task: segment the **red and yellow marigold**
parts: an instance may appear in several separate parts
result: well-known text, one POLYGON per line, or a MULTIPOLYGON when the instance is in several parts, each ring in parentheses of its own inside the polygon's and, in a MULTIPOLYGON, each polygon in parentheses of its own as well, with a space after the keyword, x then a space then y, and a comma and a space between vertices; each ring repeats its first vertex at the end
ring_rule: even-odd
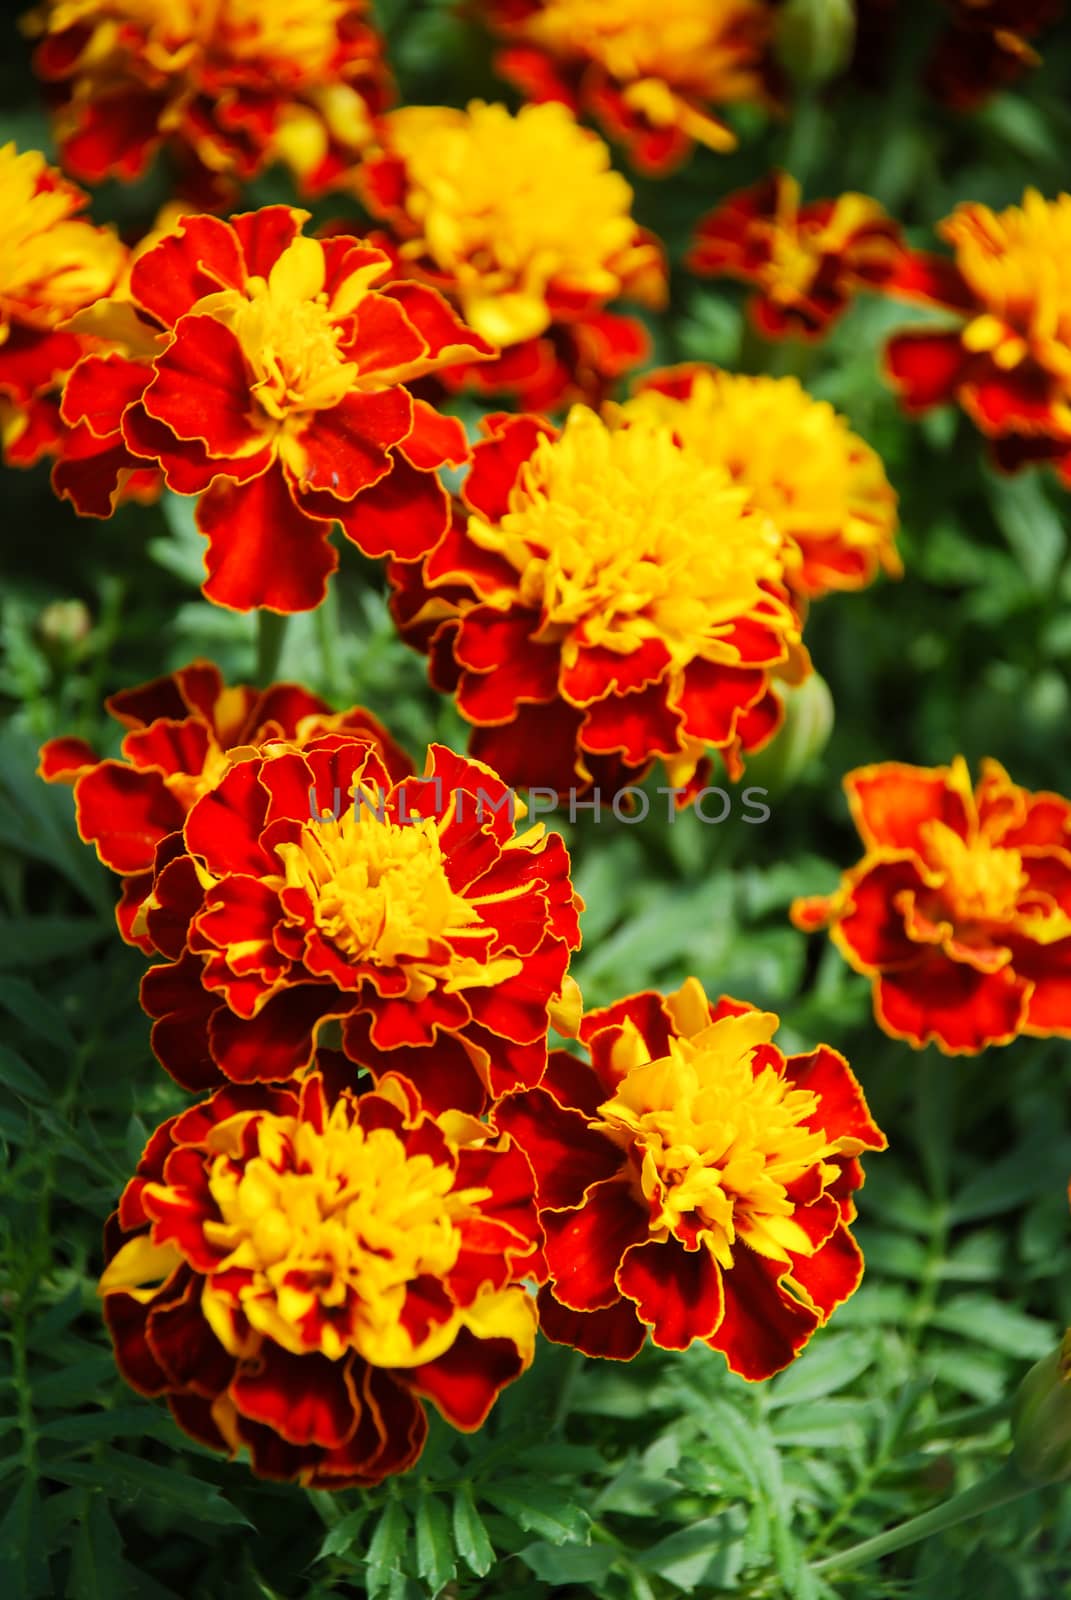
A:
POLYGON ((713 746, 737 777, 744 753, 762 746, 777 729, 782 711, 772 678, 797 679, 808 671, 798 616, 783 580, 784 540, 724 467, 678 441, 670 427, 640 421, 614 428, 577 406, 560 432, 538 416, 489 417, 462 495, 464 507, 444 541, 420 568, 393 568, 395 618, 409 642, 430 652, 433 683, 457 696, 457 707, 474 728, 470 749, 516 786, 550 787, 561 793, 595 783, 609 788, 641 778, 659 758, 683 796, 703 786, 713 746))
POLYGON ((951 15, 936 44, 927 72, 927 85, 940 100, 959 111, 971 111, 985 102, 992 94, 1016 80, 1026 71, 1039 65, 1041 59, 1031 40, 1061 18, 1065 9, 1064 0, 946 0, 951 15))
POLYGON ((507 42, 496 58, 496 68, 530 100, 562 102, 575 111, 593 114, 612 138, 624 144, 637 168, 660 174, 679 164, 697 143, 722 151, 735 147, 734 136, 714 108, 764 99, 767 49, 772 29, 772 8, 763 0, 669 0, 657 7, 648 0, 480 0, 491 27, 507 42))
POLYGON ((950 767, 920 768, 893 762, 861 768, 845 776, 845 791, 866 852, 833 895, 795 901, 792 921, 807 931, 828 925, 834 942, 852 967, 872 979, 875 1017, 885 1032, 921 1048, 933 1040, 945 1054, 976 1053, 988 1045, 1008 1043, 1019 1034, 1071 1036, 1071 804, 1053 793, 1032 793, 1014 784, 998 762, 987 760, 974 790, 964 760, 958 757, 950 767))
POLYGON ((373 1092, 355 1093, 349 1064, 331 1055, 293 1087, 227 1087, 157 1128, 106 1229, 101 1295, 121 1372, 140 1393, 165 1396, 179 1425, 199 1442, 233 1455, 245 1448, 257 1475, 331 1489, 372 1484, 414 1465, 427 1435, 426 1399, 453 1425, 468 1432, 481 1425, 501 1389, 530 1366, 535 1343, 536 1307, 521 1280, 538 1272, 540 1235, 527 1161, 510 1143, 459 1112, 434 1118, 407 1080, 389 1073, 373 1092))
POLYGON ((416 560, 436 544, 447 525, 448 502, 434 469, 468 457, 464 428, 409 392, 407 383, 450 362, 491 352, 434 290, 418 284, 392 282, 389 258, 366 242, 348 236, 316 241, 301 234, 305 213, 275 205, 225 221, 194 215, 137 258, 130 274, 129 301, 97 309, 93 326, 125 344, 125 351, 85 357, 66 382, 62 416, 99 452, 84 461, 63 459, 54 472, 55 487, 84 515, 109 516, 125 475, 148 464, 161 469, 171 490, 198 497, 197 522, 208 539, 206 597, 233 609, 267 608, 284 613, 309 609, 321 602, 338 559, 327 538, 334 521, 365 555, 416 560))
POLYGON ((86 340, 63 326, 73 315, 114 291, 125 269, 126 252, 113 230, 96 226, 82 214, 88 198, 33 149, 19 153, 12 142, 0 147, 0 440, 8 463, 27 466, 58 448, 63 432, 56 403, 62 380, 86 350, 86 340))
POLYGON ((786 582, 803 598, 816 598, 834 589, 857 589, 873 581, 880 569, 896 577, 902 569, 895 547, 897 500, 878 454, 854 433, 828 402, 813 399, 794 377, 743 376, 699 366, 685 366, 644 377, 632 399, 618 409, 621 420, 651 422, 669 427, 685 449, 712 465, 724 466, 734 481, 748 490, 756 507, 770 516, 789 546, 784 565, 786 582))
POLYGON ((1029 461, 1050 460, 1071 483, 1071 279, 1067 271, 1071 239, 1071 193, 1050 201, 1030 188, 1021 203, 997 213, 980 203, 964 203, 937 230, 954 249, 954 260, 919 252, 906 257, 889 290, 951 312, 958 318, 954 327, 921 328, 894 335, 887 348, 887 371, 909 413, 922 413, 937 405, 958 402, 990 440, 996 463, 1011 470, 1029 461))
POLYGON ((509 792, 490 769, 432 745, 425 775, 395 781, 367 736, 340 730, 297 746, 280 740, 230 766, 191 808, 182 829, 157 849, 154 885, 132 928, 166 959, 143 978, 142 1004, 156 1020, 152 1046, 163 1065, 184 1087, 288 1079, 312 1060, 318 1030, 327 1019, 340 1020, 343 1048, 350 1059, 378 1075, 393 1068, 408 1074, 431 1107, 480 1112, 490 1095, 539 1080, 546 1062, 548 1026, 575 1029, 575 986, 566 975, 571 951, 579 946, 578 910, 562 838, 537 827, 515 835, 509 792))
POLYGON ((115 914, 123 937, 150 952, 153 947, 144 934, 136 938, 132 927, 153 884, 153 866, 157 847, 181 829, 194 802, 216 784, 231 763, 280 738, 299 746, 332 731, 364 736, 382 758, 394 782, 412 772, 412 764, 375 717, 361 707, 335 713, 324 701, 295 683, 277 683, 262 691, 246 685, 226 686, 214 664, 198 660, 166 677, 117 693, 105 701, 107 711, 126 729, 119 759, 102 759, 83 739, 65 737, 52 740, 42 747, 39 774, 47 781, 73 783, 78 833, 84 842, 93 844, 102 863, 123 878, 122 895, 115 914))
POLYGON ((785 337, 820 338, 844 311, 860 288, 880 286, 897 266, 901 250, 899 228, 876 201, 856 192, 803 204, 798 182, 785 172, 774 172, 752 187, 731 194, 699 223, 687 264, 697 274, 714 277, 729 276, 755 287, 747 308, 758 330, 770 340, 785 337))
POLYGON ((665 269, 660 247, 631 217, 632 189, 611 167, 608 147, 558 103, 524 107, 514 116, 504 106, 474 101, 464 111, 442 107, 406 107, 382 119, 379 150, 356 171, 356 181, 367 206, 390 228, 385 243, 402 271, 444 292, 470 325, 501 353, 496 361, 451 370, 443 378, 452 388, 472 384, 484 391, 514 391, 528 409, 551 409, 577 397, 595 404, 622 373, 643 361, 648 341, 641 322, 605 308, 620 297, 656 307, 665 301, 665 269))
POLYGON ((541 1328, 547 1337, 592 1355, 626 1360, 637 1354, 650 1330, 655 1345, 678 1350, 701 1340, 724 1354, 731 1370, 750 1380, 765 1379, 790 1363, 813 1333, 858 1286, 864 1264, 849 1227, 856 1214, 852 1194, 863 1183, 860 1154, 886 1146, 845 1059, 827 1047, 787 1059, 772 1041, 779 1019, 734 1000, 711 1003, 692 978, 676 994, 639 993, 585 1016, 580 1030, 591 1062, 555 1051, 542 1086, 505 1098, 495 1112, 496 1125, 512 1133, 534 1169, 550 1279, 539 1295, 541 1328))
POLYGON ((161 144, 175 154, 188 189, 203 197, 221 184, 232 189, 274 161, 285 160, 309 191, 327 186, 357 156, 370 138, 372 121, 387 102, 389 82, 367 0, 41 0, 24 24, 38 40, 33 64, 50 92, 64 165, 86 182, 140 177, 161 144))

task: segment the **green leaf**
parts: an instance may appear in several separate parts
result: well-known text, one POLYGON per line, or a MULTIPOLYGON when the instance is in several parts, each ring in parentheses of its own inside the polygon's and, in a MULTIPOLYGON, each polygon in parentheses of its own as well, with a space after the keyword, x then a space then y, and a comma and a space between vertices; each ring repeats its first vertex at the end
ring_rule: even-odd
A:
POLYGON ((87 1516, 82 1519, 72 1550, 72 1560, 66 1593, 68 1600, 118 1600, 129 1592, 122 1561, 122 1542, 103 1495, 92 1496, 87 1516))
POLYGON ((474 1504, 471 1488, 467 1484, 455 1493, 453 1508, 453 1531, 457 1552, 475 1575, 482 1576, 489 1572, 495 1560, 495 1554, 482 1520, 474 1504))
POLYGON ((320 1548, 318 1559, 324 1559, 346 1553, 358 1539, 368 1520, 371 1510, 367 1507, 359 1507, 344 1516, 328 1530, 320 1548))
POLYGON ((0 1006, 16 1017, 30 1031, 67 1051, 74 1048, 74 1040, 56 1007, 25 980, 12 977, 0 977, 0 1006))
POLYGON ((981 1294, 964 1293, 948 1300, 933 1313, 932 1319, 934 1326, 956 1333, 1022 1360, 1036 1359, 1047 1353, 1057 1341, 1061 1330, 1049 1323, 981 1294))
POLYGON ((784 1372, 771 1381, 766 1390, 766 1406, 771 1409, 815 1400, 834 1393, 846 1386, 870 1366, 876 1353, 874 1341, 851 1334, 822 1332, 814 1338, 804 1353, 784 1372))
POLYGON ((369 1543, 367 1555, 366 1581, 370 1600, 385 1592, 393 1593, 395 1580, 402 1575, 409 1530, 409 1519, 405 1506, 399 1499, 392 1497, 388 1501, 377 1522, 369 1543))
POLYGON ((6 923, 3 941, 0 945, 0 966, 8 969, 21 967, 34 968, 47 962, 81 954, 108 937, 109 930, 100 920, 87 917, 36 916, 13 918, 6 923))
POLYGON ((0 1044, 0 1085, 30 1103, 47 1104, 54 1098, 53 1092, 36 1071, 6 1045, 0 1044))
POLYGON ((49 1475, 63 1482, 86 1485, 95 1488, 106 1482, 112 1499, 133 1504, 143 1497, 162 1504, 201 1523, 250 1527, 249 1518, 225 1498, 218 1487, 189 1473, 163 1466, 114 1450, 104 1449, 93 1463, 63 1461, 49 1462, 49 1475))
POLYGON ((1037 474, 1025 474, 1012 478, 989 473, 987 479, 990 501, 997 521, 1032 588, 1039 594, 1046 593, 1055 579, 1065 553, 1066 539, 1062 518, 1048 497, 1042 477, 1037 474))
POLYGON ((517 1552, 519 1558, 544 1582, 554 1585, 577 1583, 596 1583, 605 1578, 616 1558, 615 1551, 607 1545, 557 1547, 541 1540, 517 1552))
POLYGON ((575 1502, 569 1489, 561 1486, 518 1479, 481 1485, 481 1494, 497 1509, 514 1520, 523 1530, 533 1532, 555 1545, 586 1541, 589 1519, 575 1502))
POLYGON ((41 1503, 36 1479, 28 1473, 24 1478, 0 1525, 0 1593, 15 1600, 34 1600, 38 1596, 52 1596, 53 1590, 45 1553, 44 1527, 41 1503))
POLYGON ((431 1494, 424 1494, 418 1502, 414 1518, 417 1568, 420 1577, 426 1581, 433 1594, 437 1594, 454 1576, 455 1560, 447 1509, 443 1501, 431 1494))

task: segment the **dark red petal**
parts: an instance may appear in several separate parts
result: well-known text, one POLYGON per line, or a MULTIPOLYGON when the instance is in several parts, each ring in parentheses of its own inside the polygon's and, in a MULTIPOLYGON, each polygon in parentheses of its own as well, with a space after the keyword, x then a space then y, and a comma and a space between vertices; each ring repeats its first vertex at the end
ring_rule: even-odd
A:
POLYGON ((243 612, 259 606, 287 614, 316 608, 325 597, 328 579, 338 566, 338 554, 328 542, 329 524, 305 514, 295 503, 284 474, 276 464, 244 486, 218 483, 202 497, 197 508, 197 525, 207 537, 205 596, 218 604, 243 612))
POLYGON ((740 1242, 735 1248, 733 1266, 724 1273, 725 1310, 722 1322, 708 1343, 725 1354, 730 1370, 751 1381, 764 1380, 790 1364, 819 1324, 820 1315, 792 1299, 777 1283, 778 1274, 786 1272, 784 1266, 761 1257, 740 1242))
POLYGON ((622 1294, 636 1302, 637 1318, 651 1326, 653 1342, 662 1348, 684 1350, 696 1339, 707 1339, 714 1333, 723 1315, 722 1273, 706 1246, 690 1252, 677 1240, 672 1237, 663 1243, 652 1240, 630 1249, 625 1255, 616 1278, 622 1294))
POLYGON ((553 1296, 548 1288, 539 1292, 540 1329, 544 1336, 553 1342, 569 1346, 588 1356, 625 1361, 633 1359, 644 1345, 648 1329, 638 1320, 634 1306, 629 1300, 620 1300, 614 1305, 591 1312, 576 1311, 563 1306, 553 1296))

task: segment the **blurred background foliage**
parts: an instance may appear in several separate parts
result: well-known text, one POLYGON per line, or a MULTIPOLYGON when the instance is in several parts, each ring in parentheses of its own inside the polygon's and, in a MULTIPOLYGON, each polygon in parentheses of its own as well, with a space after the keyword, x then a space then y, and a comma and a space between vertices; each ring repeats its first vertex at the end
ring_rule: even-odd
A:
MULTIPOLYGON (((632 1367, 586 1362, 551 1346, 471 1440, 438 1426, 417 1473, 372 1493, 330 1497, 262 1484, 191 1445, 162 1411, 118 1382, 95 1298, 100 1229, 154 1124, 182 1099, 152 1060, 135 990, 143 961, 114 934, 111 882, 75 837, 70 796, 33 778, 38 743, 66 731, 114 751, 119 730, 102 714, 103 695, 207 654, 234 680, 253 675, 255 623, 200 600, 201 546, 186 501, 123 509, 110 523, 84 522, 51 495, 46 471, 4 474, 0 788, 0 1139, 3 1228, 0 1238, 0 1594, 85 1600, 310 1600, 333 1595, 662 1599, 682 1594, 798 1600, 819 1596, 1056 1600, 1071 1585, 1071 1501, 1052 1489, 859 1573, 809 1565, 935 1502, 989 1470, 1007 1447, 1004 1397, 1071 1321, 1068 1046, 1027 1039, 973 1061, 910 1052, 873 1027, 867 988, 826 944, 793 931, 785 913, 794 894, 827 890, 858 853, 838 779, 863 761, 998 757, 1025 786, 1067 788, 1071 591, 1066 494, 1044 473, 1000 480, 985 465, 979 436, 953 413, 909 425, 878 376, 883 337, 915 313, 864 298, 820 348, 766 347, 743 329, 743 289, 691 279, 678 266, 697 216, 777 163, 790 167, 813 199, 857 187, 884 201, 920 245, 960 199, 1012 204, 1028 183, 1057 194, 1071 137, 1071 27, 1048 32, 1043 67, 969 117, 944 111, 918 79, 938 7, 914 0, 877 86, 840 79, 781 119, 741 111, 735 155, 700 154, 670 181, 636 183, 636 216, 665 240, 675 270, 671 310, 651 321, 658 362, 700 358, 742 370, 796 371, 880 451, 900 497, 905 578, 815 605, 806 635, 836 708, 827 749, 789 783, 767 762, 754 779, 770 786, 771 820, 748 826, 737 802, 725 823, 565 824, 588 909, 578 976, 592 1005, 646 985, 676 986, 686 974, 781 1013, 787 1050, 830 1041, 853 1062, 893 1148, 870 1163, 858 1232, 869 1265, 864 1286, 792 1370, 751 1389, 701 1346, 679 1357, 648 1350, 632 1367)), ((427 690, 422 662, 393 637, 379 571, 345 547, 337 589, 338 638, 327 651, 315 617, 293 619, 280 668, 341 705, 364 701, 415 751, 429 739, 463 740, 454 711, 427 690)), ((510 97, 491 75, 487 38, 447 3, 380 0, 403 98, 416 103, 510 97)), ((23 41, 10 21, 0 62, 4 136, 52 150, 23 41)), ((102 188, 93 212, 136 237, 168 192, 164 171, 134 188, 102 188)), ((250 191, 249 204, 290 197, 280 177, 250 191)), ((317 214, 360 216, 338 199, 317 214)))

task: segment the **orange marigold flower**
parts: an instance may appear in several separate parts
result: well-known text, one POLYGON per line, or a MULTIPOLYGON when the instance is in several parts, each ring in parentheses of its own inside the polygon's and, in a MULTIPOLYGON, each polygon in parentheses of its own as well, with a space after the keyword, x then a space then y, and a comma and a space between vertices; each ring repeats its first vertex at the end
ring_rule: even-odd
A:
POLYGON ((877 453, 856 435, 828 402, 813 399, 794 377, 743 376, 699 366, 687 366, 652 374, 641 381, 633 398, 618 409, 624 420, 644 420, 670 427, 683 446, 710 464, 724 466, 734 481, 748 490, 756 507, 770 516, 790 548, 785 560, 785 580, 802 598, 816 598, 834 589, 857 589, 873 581, 880 569, 896 577, 903 570, 895 548, 897 498, 877 453))
POLYGON ((283 738, 299 746, 325 734, 339 730, 364 737, 382 758, 395 782, 412 772, 412 764, 372 713, 358 707, 335 713, 325 702, 297 684, 279 682, 262 691, 246 685, 225 687, 217 666, 200 659, 170 675, 115 694, 105 702, 106 709, 126 730, 119 759, 102 759, 84 740, 65 737, 51 740, 41 749, 39 775, 47 781, 73 784, 79 837, 95 846, 100 861, 124 880, 116 914, 121 936, 149 952, 154 947, 144 934, 135 937, 133 926, 153 885, 153 866, 157 846, 181 829, 194 801, 213 787, 235 759, 245 759, 251 750, 283 738))
POLYGON ((698 275, 733 277, 756 287, 747 307, 757 329, 767 338, 820 338, 847 307, 859 288, 881 285, 897 265, 901 250, 899 227, 877 202, 859 193, 845 193, 834 199, 802 203, 799 183, 786 173, 776 171, 750 188, 733 193, 699 223, 687 264, 698 275))
POLYGON ((762 0, 668 0, 656 7, 647 0, 481 0, 490 26, 510 43, 496 56, 496 69, 533 102, 560 101, 575 111, 593 113, 611 137, 626 145, 631 159, 640 169, 661 175, 680 163, 697 142, 719 151, 735 148, 735 137, 711 108, 766 98, 767 51, 772 29, 772 8, 762 0))
POLYGON ((620 297, 655 306, 665 303, 665 268, 660 246, 631 217, 632 189, 611 167, 608 147, 558 103, 524 107, 514 116, 504 106, 473 101, 465 111, 442 107, 406 107, 382 119, 379 150, 356 171, 355 179, 367 206, 390 226, 389 247, 402 270, 449 295, 469 325, 502 352, 497 361, 450 369, 442 379, 453 388, 474 384, 485 391, 516 391, 528 409, 551 409, 573 398, 598 402, 621 373, 641 363, 648 350, 643 324, 605 308, 620 297))
POLYGON ((834 942, 852 967, 872 979, 875 1018, 886 1033, 922 1048, 933 1039, 945 1054, 975 1053, 992 1044, 1006 1044, 1019 1034, 1071 1036, 1071 803, 1052 793, 1033 794, 1015 785, 997 762, 988 759, 973 793, 966 763, 958 756, 950 767, 919 768, 893 762, 856 769, 843 782, 866 853, 832 896, 797 900, 791 909, 794 923, 807 931, 828 925, 834 942))
POLYGON ((126 253, 115 233, 80 216, 88 198, 33 149, 19 153, 11 142, 0 147, 0 437, 8 463, 27 466, 58 449, 63 430, 56 400, 64 377, 87 349, 85 340, 64 326, 73 315, 114 290, 125 268, 126 253))
POLYGON ((86 182, 139 178, 162 143, 175 153, 194 190, 236 186, 276 160, 286 160, 307 190, 323 188, 348 166, 370 138, 373 117, 383 109, 390 90, 379 35, 370 24, 367 0, 41 0, 24 25, 38 40, 33 64, 50 91, 64 165, 86 182))
POLYGON ((1024 72, 1040 64, 1041 59, 1029 40, 1061 18, 1065 9, 1063 0, 946 0, 952 14, 938 41, 927 72, 927 85, 938 98, 958 111, 974 110, 998 90, 1018 79, 1024 72))
POLYGON ((892 336, 887 349, 887 371, 909 413, 922 413, 937 405, 958 402, 987 437, 997 464, 1011 470, 1030 460, 1052 460, 1071 483, 1071 278, 1066 270, 1071 248, 1071 193, 1049 202, 1036 189, 1026 190, 1022 205, 996 212, 972 201, 961 205, 937 230, 954 249, 954 260, 922 253, 907 254, 888 290, 957 313, 957 327, 912 330, 892 336))
POLYGON ((712 1004, 694 978, 673 995, 641 992, 584 1017, 580 1036, 590 1052, 590 1064, 555 1051, 542 1086, 504 1098, 495 1112, 496 1124, 511 1133, 533 1164, 550 1281, 540 1292, 540 1323, 545 1336, 594 1356, 628 1360, 640 1350, 648 1333, 661 1348, 684 1349, 699 1339, 724 1354, 731 1370, 750 1380, 765 1379, 786 1366, 860 1282, 864 1261, 848 1227, 856 1214, 852 1194, 864 1182, 859 1156, 886 1143, 844 1058, 828 1047, 787 1059, 772 1041, 779 1019, 726 997, 712 1004))
POLYGON ((488 1095, 539 1080, 545 1065, 549 1022, 569 1028, 576 986, 566 977, 570 954, 579 944, 578 910, 563 841, 540 826, 515 837, 509 792, 490 769, 432 745, 425 776, 395 781, 367 737, 341 730, 298 746, 279 741, 231 766, 192 806, 182 830, 157 849, 154 886, 133 927, 168 961, 145 974, 141 1003, 154 1018, 153 1046, 164 1067, 185 1087, 287 1079, 310 1063, 320 1023, 340 1018, 346 1055, 377 1074, 394 1067, 410 1076, 433 1107, 480 1112, 488 1095))
MULTIPOLYGON (((152 462, 177 493, 199 496, 197 524, 208 539, 206 597, 239 611, 261 606, 286 614, 319 605, 338 559, 327 538, 334 520, 365 555, 416 560, 436 544, 448 523, 448 500, 434 469, 468 457, 462 425, 412 396, 405 384, 449 362, 491 352, 434 290, 418 284, 389 282, 390 259, 367 242, 347 236, 318 241, 301 235, 305 212, 275 205, 225 221, 194 215, 137 258, 130 273, 130 301, 114 306, 113 335, 128 351, 86 356, 67 379, 62 408, 64 420, 101 451, 86 462, 63 459, 54 472, 54 485, 83 515, 109 516, 124 474, 152 462)), ((97 308, 93 326, 100 332, 109 326, 108 308, 97 308)))
POLYGON ((784 540, 726 469, 676 440, 671 428, 639 421, 615 429, 577 406, 560 432, 538 416, 489 417, 463 492, 464 514, 421 568, 393 568, 395 618, 409 642, 430 652, 435 686, 457 694, 458 709, 475 728, 470 749, 516 786, 551 787, 562 793, 594 783, 609 786, 638 779, 660 758, 683 795, 703 786, 713 745, 735 777, 742 771, 741 755, 766 743, 780 724, 781 708, 771 677, 799 678, 809 670, 798 617, 783 581, 784 540))
POLYGON ((373 1092, 355 1093, 350 1065, 331 1055, 293 1087, 227 1087, 157 1128, 105 1231, 106 1266, 99 1287, 120 1370, 140 1393, 166 1396, 177 1423, 198 1441, 232 1455, 247 1448, 255 1474, 323 1488, 370 1485, 414 1465, 428 1430, 422 1400, 430 1400, 451 1425, 469 1432, 481 1425, 501 1390, 531 1365, 537 1309, 522 1280, 538 1274, 540 1235, 528 1163, 510 1142, 460 1113, 434 1118, 406 1079, 388 1073, 373 1092))

